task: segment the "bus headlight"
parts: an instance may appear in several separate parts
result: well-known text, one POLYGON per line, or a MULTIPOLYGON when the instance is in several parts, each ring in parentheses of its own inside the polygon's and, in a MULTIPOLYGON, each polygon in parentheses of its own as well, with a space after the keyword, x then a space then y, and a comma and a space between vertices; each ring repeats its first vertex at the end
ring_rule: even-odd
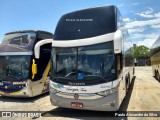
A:
POLYGON ((119 86, 119 85, 111 89, 109 90, 111 90, 110 93, 113 93, 117 91, 119 86))
POLYGON ((96 93, 99 95, 106 96, 115 92, 118 90, 118 86, 117 86, 113 88, 108 90, 103 91, 96 93))
POLYGON ((59 92, 59 91, 51 87, 50 88, 50 92, 54 94, 59 92))

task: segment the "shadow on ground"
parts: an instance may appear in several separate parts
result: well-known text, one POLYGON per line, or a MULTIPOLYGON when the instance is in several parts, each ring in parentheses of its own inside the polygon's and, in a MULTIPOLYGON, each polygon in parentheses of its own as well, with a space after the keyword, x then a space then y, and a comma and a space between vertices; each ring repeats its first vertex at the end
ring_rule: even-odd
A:
MULTIPOLYGON (((82 119, 89 119, 87 120, 94 119, 106 119, 107 116, 107 119, 116 120, 122 119, 125 120, 128 118, 124 117, 109 117, 111 116, 115 116, 115 112, 110 112, 95 111, 83 110, 72 109, 64 108, 58 108, 60 107, 56 108, 50 111, 46 112, 45 112, 41 115, 44 117, 67 117, 71 118, 75 119, 73 118, 82 119)), ((135 78, 136 78, 135 75, 132 81, 128 92, 127 95, 123 101, 121 105, 119 110, 117 111, 116 112, 118 112, 127 111, 127 110, 131 96, 133 90, 135 78)))
POLYGON ((120 107, 119 110, 120 111, 127 111, 127 110, 131 96, 133 89, 136 77, 137 76, 134 76, 129 88, 128 92, 120 107))

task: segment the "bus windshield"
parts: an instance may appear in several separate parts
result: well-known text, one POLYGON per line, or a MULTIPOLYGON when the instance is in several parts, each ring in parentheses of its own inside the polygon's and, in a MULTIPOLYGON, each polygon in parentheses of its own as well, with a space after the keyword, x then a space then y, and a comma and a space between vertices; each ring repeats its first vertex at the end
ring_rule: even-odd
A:
POLYGON ((7 34, 5 35, 3 40, 2 43, 3 44, 14 45, 15 46, 22 47, 26 47, 30 46, 32 50, 34 44, 33 44, 35 40, 36 36, 36 33, 34 32, 28 32, 20 33, 16 32, 18 33, 13 33, 7 34))
POLYGON ((115 63, 114 65, 115 59, 113 49, 113 42, 106 42, 108 43, 103 43, 94 45, 90 45, 81 47, 67 48, 53 48, 52 51, 52 57, 53 65, 52 74, 54 78, 56 78, 66 80, 81 80, 85 81, 104 80, 108 80, 115 75, 115 63))
POLYGON ((29 70, 30 62, 30 58, 32 57, 28 56, 15 56, 11 55, 13 56, 0 56, 0 80, 3 81, 1 80, 6 80, 17 81, 27 79, 29 77, 29 73, 30 69, 29 70))

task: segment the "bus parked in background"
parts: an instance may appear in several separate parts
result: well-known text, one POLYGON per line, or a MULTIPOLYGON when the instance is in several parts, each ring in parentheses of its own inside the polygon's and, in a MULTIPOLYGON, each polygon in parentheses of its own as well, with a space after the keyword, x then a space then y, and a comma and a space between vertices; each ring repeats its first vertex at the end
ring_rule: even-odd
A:
POLYGON ((130 40, 128 34, 127 30, 124 25, 123 19, 117 7, 112 5, 110 6, 106 6, 86 9, 77 11, 63 15, 60 19, 57 25, 54 36, 54 40, 44 40, 36 45, 35 50, 35 56, 38 60, 39 56, 40 58, 39 51, 40 46, 46 43, 52 43, 51 71, 50 80, 50 91, 51 103, 56 106, 68 108, 79 109, 95 110, 100 111, 114 111, 118 110, 128 90, 130 84, 133 77, 134 72, 133 45, 130 40))
POLYGON ((152 46, 151 49, 151 58, 152 72, 156 79, 160 82, 160 37, 158 37, 158 38, 152 46))
POLYGON ((42 94, 43 93, 48 91, 49 89, 49 80, 47 77, 50 70, 51 45, 52 44, 47 44, 41 47, 40 50, 41 58, 39 59, 35 59, 34 56, 34 50, 33 52, 36 43, 44 39, 53 39, 53 34, 48 32, 37 30, 39 31, 29 30, 23 30, 25 31, 20 31, 12 32, 5 34, 4 38, 1 44, 0 45, 0 95, 6 96, 21 97, 31 97, 42 94), (36 67, 38 68, 37 72, 32 69, 34 68, 36 67), (37 62, 37 66, 33 63, 37 62))

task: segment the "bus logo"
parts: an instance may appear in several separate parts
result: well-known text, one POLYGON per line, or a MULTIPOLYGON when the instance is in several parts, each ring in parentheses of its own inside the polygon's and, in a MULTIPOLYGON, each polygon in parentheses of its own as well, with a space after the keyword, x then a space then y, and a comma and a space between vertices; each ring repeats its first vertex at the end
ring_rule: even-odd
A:
POLYGON ((11 114, 11 112, 2 112, 2 117, 12 117, 11 114))
POLYGON ((76 93, 74 96, 75 99, 78 99, 79 97, 78 93, 77 95, 76 93))

